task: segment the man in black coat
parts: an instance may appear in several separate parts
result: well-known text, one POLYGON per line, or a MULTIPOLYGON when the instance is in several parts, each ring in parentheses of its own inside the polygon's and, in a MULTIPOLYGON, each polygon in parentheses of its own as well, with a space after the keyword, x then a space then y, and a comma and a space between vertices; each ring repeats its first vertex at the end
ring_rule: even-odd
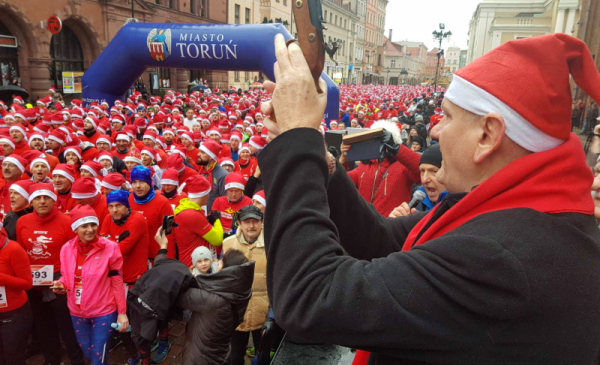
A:
MULTIPOLYGON (((344 170, 327 156, 318 129, 328 95, 318 94, 299 46, 292 44, 287 49, 283 37, 275 37, 277 86, 265 82, 265 88, 273 93, 272 107, 277 111, 277 124, 267 118, 265 123, 273 140, 259 156, 267 200, 265 239, 268 264, 267 283, 276 321, 291 334, 311 342, 330 343, 371 351, 369 364, 592 364, 600 349, 600 234, 593 216, 594 207, 589 193, 592 177, 577 137, 569 133, 570 96, 557 90, 568 90, 569 71, 579 86, 598 100, 600 76, 584 43, 567 35, 550 35, 505 43, 458 72, 443 102, 445 117, 431 133, 440 143, 444 161, 436 177, 451 193, 430 213, 420 213, 395 219, 385 219, 360 197, 344 170), (536 92, 514 93, 514 80, 524 80, 554 94, 552 99, 536 92), (556 53, 547 58, 548 49, 556 53)), ((268 115, 272 106, 264 103, 262 110, 268 115)), ((392 154, 395 146, 383 145, 392 154)))

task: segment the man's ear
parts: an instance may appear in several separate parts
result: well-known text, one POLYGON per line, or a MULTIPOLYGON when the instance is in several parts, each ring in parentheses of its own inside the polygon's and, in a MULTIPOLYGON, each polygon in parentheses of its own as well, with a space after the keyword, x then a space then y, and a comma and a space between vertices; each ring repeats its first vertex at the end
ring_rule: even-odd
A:
POLYGON ((502 116, 496 113, 490 113, 480 118, 479 123, 481 129, 478 142, 474 156, 474 161, 477 165, 482 162, 501 146, 503 140, 505 135, 505 122, 502 116))

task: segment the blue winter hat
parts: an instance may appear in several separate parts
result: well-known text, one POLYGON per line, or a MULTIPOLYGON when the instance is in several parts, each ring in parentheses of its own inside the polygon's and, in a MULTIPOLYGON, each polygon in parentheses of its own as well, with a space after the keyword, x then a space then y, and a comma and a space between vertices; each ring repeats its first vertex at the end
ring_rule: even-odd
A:
POLYGON ((112 190, 107 196, 107 204, 115 203, 119 203, 124 205, 129 208, 130 208, 129 199, 128 201, 129 196, 129 192, 125 190, 112 190))
POLYGON ((130 176, 130 182, 132 183, 137 180, 140 180, 147 183, 148 185, 152 186, 152 170, 142 165, 139 165, 134 167, 131 171, 130 176))

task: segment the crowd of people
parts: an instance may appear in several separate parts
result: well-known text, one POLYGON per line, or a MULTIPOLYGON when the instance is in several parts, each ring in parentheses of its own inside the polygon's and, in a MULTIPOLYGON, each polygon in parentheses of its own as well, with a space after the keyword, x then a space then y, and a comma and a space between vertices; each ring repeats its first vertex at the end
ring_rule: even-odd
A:
MULTIPOLYGON (((258 156, 271 141, 260 106, 273 96, 262 88, 246 91, 208 89, 187 94, 168 90, 164 97, 152 96, 147 99, 138 91, 124 101, 94 103, 84 108, 82 101, 73 99, 68 106, 54 89, 29 109, 19 96, 9 105, 0 102, 0 161, 2 168, 0 183, 0 212, 3 224, 0 236, 0 364, 25 364, 26 354, 42 353, 46 364, 61 364, 64 346, 71 364, 107 364, 109 350, 122 340, 131 352, 129 364, 161 363, 170 351, 169 320, 182 319, 187 322, 183 364, 244 364, 244 357, 250 355, 254 364, 268 364, 283 335, 274 320, 267 291, 267 257, 265 251, 264 216, 267 204, 258 156), (173 216, 173 227, 165 227, 165 217, 173 216), (253 347, 247 348, 251 334, 253 347)), ((436 176, 443 163, 440 146, 428 133, 445 118, 441 108, 445 90, 422 86, 341 85, 339 118, 320 122, 321 135, 334 130, 383 128, 395 147, 387 150, 377 160, 348 161, 347 154, 353 146, 341 144, 337 160, 362 198, 384 217, 395 218, 433 210, 449 192, 436 176), (417 190, 422 195, 416 204, 408 205, 417 190)))
MULTIPOLYGON (((0 102, 0 138, 2 174, 0 192, 2 259, 0 317, 12 319, 0 323, 3 364, 24 364, 26 354, 41 353, 47 364, 60 364, 63 354, 61 339, 72 364, 107 364, 109 350, 123 340, 131 352, 130 364, 161 363, 170 350, 168 320, 180 318, 173 308, 184 310, 181 314, 188 322, 184 363, 194 364, 201 357, 212 363, 243 364, 245 355, 251 355, 257 364, 268 363, 283 334, 274 322, 267 295, 263 224, 266 201, 257 155, 270 142, 259 105, 272 97, 266 90, 245 91, 209 89, 185 94, 169 90, 163 98, 153 96, 147 100, 137 91, 124 101, 93 103, 87 107, 74 98, 68 106, 54 89, 29 108, 19 96, 9 105, 0 102), (145 278, 160 276, 160 266, 171 273, 179 270, 182 279, 175 284, 145 278), (172 232, 163 232, 164 217, 174 216, 172 232), (148 331, 147 315, 150 310, 157 316, 148 331), (247 348, 251 333, 254 347, 247 348), (270 335, 262 329, 269 322, 270 335)), ((378 127, 383 123, 404 146, 396 157, 362 162, 351 173, 359 191, 385 215, 397 214, 397 207, 410 199, 412 187, 421 184, 430 197, 421 207, 431 208, 444 189, 435 182, 435 169, 441 165, 441 156, 427 136, 428 126, 440 121, 442 93, 433 93, 429 87, 352 85, 342 87, 339 119, 320 123, 323 135, 330 130, 378 127), (377 174, 384 177, 374 190, 370 181, 377 180, 377 174)))

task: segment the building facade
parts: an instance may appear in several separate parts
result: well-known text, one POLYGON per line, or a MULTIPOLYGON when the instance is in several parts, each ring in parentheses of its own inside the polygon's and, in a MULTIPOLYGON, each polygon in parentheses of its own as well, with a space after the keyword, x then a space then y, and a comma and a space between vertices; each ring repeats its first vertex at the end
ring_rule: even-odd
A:
POLYGON ((358 16, 358 20, 355 25, 356 29, 356 39, 354 53, 353 80, 357 83, 361 83, 363 80, 364 71, 363 69, 365 50, 364 46, 365 40, 366 12, 367 14, 367 0, 349 0, 343 4, 349 3, 351 10, 355 11, 356 15, 358 16))
POLYGON ((460 53, 459 69, 465 67, 467 63, 467 55, 468 51, 466 50, 461 50, 460 53))
POLYGON ((357 9, 352 7, 352 3, 339 0, 323 0, 323 16, 326 20, 328 29, 324 31, 325 42, 329 43, 332 47, 334 43, 339 47, 334 57, 335 62, 327 57, 324 71, 331 77, 334 82, 345 84, 353 84, 360 83, 360 79, 357 79, 357 74, 354 72, 356 63, 355 57, 358 38, 357 26, 360 22, 360 18, 357 14, 357 9))
MULTIPOLYGON (((576 36, 585 42, 593 56, 596 66, 596 68, 600 70, 600 2, 596 0, 584 0, 582 3, 580 20, 577 22, 580 24, 576 36)), ((582 100, 586 105, 586 113, 587 113, 589 105, 593 100, 574 84, 574 91, 573 95, 575 100, 582 100)))
POLYGON ((467 56, 467 64, 498 46, 511 40, 525 38, 559 32, 574 35, 578 34, 582 0, 485 0, 477 6, 469 26, 469 40, 467 56))
POLYGON ((430 84, 434 84, 436 76, 440 78, 444 77, 445 63, 445 57, 443 52, 439 53, 439 64, 438 61, 438 55, 439 49, 435 48, 428 52, 427 51, 426 72, 426 77, 430 84), (437 74, 436 71, 436 66, 437 68, 437 74))
MULTIPOLYGON (((421 82, 419 81, 416 75, 420 67, 420 62, 403 51, 404 47, 397 43, 392 42, 389 38, 384 38, 385 56, 385 63, 383 73, 385 77, 385 83, 389 85, 395 85, 408 84, 415 85, 421 82)), ((390 38, 391 36, 391 29, 390 31, 390 38)))
POLYGON ((428 49, 424 43, 420 42, 404 41, 400 41, 402 42, 397 42, 402 48, 403 53, 409 57, 413 61, 411 69, 407 69, 409 74, 407 78, 411 84, 421 83, 427 79, 426 73, 427 57, 428 49))
MULTIPOLYGON (((29 91, 33 101, 39 96, 47 96, 50 85, 62 90, 62 71, 85 71, 98 56, 125 23, 132 15, 132 0, 56 0, 50 1, 28 0, 0 0, 0 35, 16 38, 17 48, 0 47, 0 68, 2 83, 5 84, 15 77, 23 87, 29 91), (62 21, 63 31, 53 36, 46 28, 46 20, 53 15, 58 16, 62 21)), ((134 15, 139 21, 162 23, 170 22, 215 24, 227 22, 227 0, 133 0, 134 15)), ((156 94, 168 88, 186 92, 190 80, 204 78, 214 87, 227 87, 227 73, 220 71, 208 71, 162 68, 147 69, 142 78, 148 90, 156 94)))

